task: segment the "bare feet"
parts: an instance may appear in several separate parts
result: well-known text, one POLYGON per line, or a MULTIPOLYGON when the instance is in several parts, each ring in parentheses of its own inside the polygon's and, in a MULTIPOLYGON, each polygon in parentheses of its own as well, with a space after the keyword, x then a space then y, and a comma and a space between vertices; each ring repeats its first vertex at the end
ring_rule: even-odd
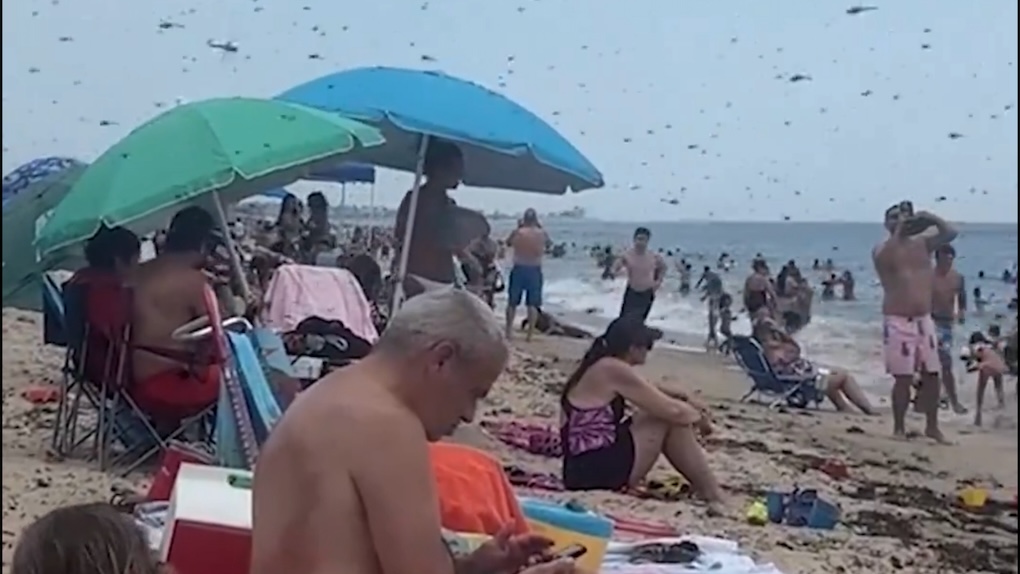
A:
POLYGON ((958 402, 957 402, 951 406, 955 414, 959 415, 963 415, 969 412, 967 408, 958 402))
POLYGON ((894 430, 893 438, 896 440, 909 441, 920 437, 920 433, 916 431, 910 430, 894 430))
POLYGON ((925 431, 925 436, 939 444, 946 445, 951 445, 952 443, 947 439, 945 437, 941 431, 937 429, 929 429, 925 431))
POLYGON ((720 517, 725 516, 726 512, 725 506, 720 502, 710 502, 707 506, 707 516, 712 517, 720 517))

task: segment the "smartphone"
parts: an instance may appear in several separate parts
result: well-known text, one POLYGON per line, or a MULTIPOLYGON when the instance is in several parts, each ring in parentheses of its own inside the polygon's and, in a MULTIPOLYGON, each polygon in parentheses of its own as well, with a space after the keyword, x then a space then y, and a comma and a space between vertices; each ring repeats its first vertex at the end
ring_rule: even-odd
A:
POLYGON ((572 544, 555 553, 554 559, 575 559, 579 558, 587 553, 587 549, 585 546, 578 544, 572 544))
POLYGON ((913 205, 911 201, 902 201, 899 206, 900 210, 900 214, 903 216, 909 217, 914 215, 914 209, 913 205))

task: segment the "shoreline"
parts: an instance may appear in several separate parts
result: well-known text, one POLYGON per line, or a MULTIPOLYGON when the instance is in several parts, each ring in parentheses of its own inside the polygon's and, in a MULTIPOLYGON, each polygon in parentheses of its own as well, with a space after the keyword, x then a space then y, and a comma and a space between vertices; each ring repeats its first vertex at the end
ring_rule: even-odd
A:
MULTIPOLYGON (((831 369, 842 369, 850 371, 855 377, 872 404, 881 412, 887 412, 891 407, 890 391, 892 381, 887 377, 876 378, 869 373, 862 373, 850 366, 829 361, 815 361, 819 367, 831 369)), ((706 356, 714 358, 721 368, 729 369, 744 376, 742 371, 735 361, 709 352, 694 339, 668 329, 663 331, 665 335, 661 343, 656 345, 656 349, 670 350, 688 356, 706 356)), ((596 335, 608 325, 611 319, 591 313, 582 313, 549 306, 549 312, 559 319, 586 330, 596 335)), ((954 361, 956 380, 961 403, 971 411, 974 406, 973 392, 977 376, 964 370, 959 361, 954 361)), ((959 415, 944 405, 940 410, 940 421, 947 424, 967 426, 973 420, 973 413, 959 415)), ((1011 384, 1016 385, 1016 378, 1007 376, 1006 383, 1007 388, 1011 384)), ((518 318, 523 317, 523 307, 518 313, 518 318)), ((497 312, 502 314, 502 308, 497 304, 497 312)), ((1005 432, 1012 432, 1012 428, 1005 428, 1005 432)))

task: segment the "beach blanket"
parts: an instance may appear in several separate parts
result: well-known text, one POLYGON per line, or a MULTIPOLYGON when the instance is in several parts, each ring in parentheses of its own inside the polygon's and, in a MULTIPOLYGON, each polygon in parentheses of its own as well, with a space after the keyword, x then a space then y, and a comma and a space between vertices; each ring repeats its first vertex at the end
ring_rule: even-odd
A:
POLYGON ((449 443, 435 443, 430 445, 430 457, 438 495, 443 528, 456 532, 495 535, 506 525, 514 524, 516 533, 524 533, 529 530, 511 485, 497 460, 484 452, 470 447, 449 443))
POLYGON ((559 430, 545 425, 512 421, 490 421, 481 421, 481 426, 491 435, 507 445, 523 450, 532 454, 553 458, 558 458, 562 456, 562 450, 559 430))
POLYGON ((504 471, 509 480, 512 485, 517 487, 539 489, 554 492, 564 491, 564 487, 561 478, 551 473, 534 471, 515 465, 505 465, 504 471))
POLYGON ((340 321, 355 334, 370 343, 374 343, 379 335, 372 321, 371 307, 354 275, 345 269, 296 265, 284 265, 277 269, 267 288, 262 319, 266 325, 280 332, 292 331, 302 320, 312 317, 340 321))
POLYGON ((698 536, 684 536, 676 538, 664 538, 645 540, 635 543, 610 542, 601 570, 602 573, 634 574, 691 574, 701 572, 710 572, 714 574, 784 574, 771 564, 758 564, 750 557, 741 553, 738 543, 724 539, 698 536), (644 556, 655 555, 660 548, 679 545, 683 543, 695 545, 698 550, 696 557, 691 562, 666 564, 656 563, 634 563, 644 556))

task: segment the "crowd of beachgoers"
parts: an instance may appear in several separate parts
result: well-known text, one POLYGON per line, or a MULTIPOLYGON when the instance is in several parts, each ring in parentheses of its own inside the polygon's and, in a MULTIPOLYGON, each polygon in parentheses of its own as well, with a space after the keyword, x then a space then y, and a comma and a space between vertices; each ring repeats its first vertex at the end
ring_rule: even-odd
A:
MULTIPOLYGON (((940 401, 961 412, 952 363, 964 359, 978 381, 975 427, 987 410, 1016 418, 1016 390, 1004 387, 1016 370, 1016 324, 969 337, 965 359, 958 358, 951 328, 967 314, 966 285, 953 267, 956 229, 937 215, 897 203, 884 214, 889 237, 875 249, 874 264, 885 292, 885 360, 891 379, 892 428, 845 368, 816 365, 803 355, 795 334, 809 319, 813 292, 793 262, 773 276, 764 258, 756 258, 740 293, 728 293, 712 267, 694 281, 687 262, 676 265, 682 284, 706 304, 708 355, 655 349, 663 333, 644 324, 669 266, 664 256, 649 247, 652 229, 637 227, 630 248, 609 258, 601 247, 592 247, 593 263, 628 279, 619 315, 602 333, 589 333, 543 311, 542 265, 551 245, 535 211, 528 209, 508 238, 451 233, 450 191, 461 181, 462 156, 451 143, 431 146, 402 278, 397 272, 409 222, 407 197, 392 228, 334 228, 321 193, 309 196, 307 218, 297 197, 285 196, 275 222, 240 221, 224 230, 204 208, 185 207, 152 239, 155 257, 141 261, 143 239, 123 227, 102 228, 85 244, 86 265, 62 285, 65 295, 81 291, 88 348, 130 355, 123 388, 158 433, 171 434, 218 402, 225 357, 206 338, 181 336, 182 325, 200 331, 217 314, 259 321, 264 289, 279 268, 306 265, 347 268, 370 304, 379 336, 361 356, 311 382, 273 378, 272 390, 286 410, 260 450, 253 484, 251 573, 348 571, 352 573, 509 572, 527 574, 580 572, 574 560, 549 552, 551 542, 512 520, 479 533, 493 537, 469 554, 453 557, 439 541, 446 492, 436 481, 436 453, 452 440, 496 465, 504 479, 526 493, 561 493, 600 512, 667 524, 673 533, 727 535, 788 572, 1016 572, 1015 436, 939 426, 940 401), (843 525, 828 536, 755 522, 746 511, 768 491, 807 486, 844 507, 843 525), (777 409, 740 401, 750 384, 743 371, 756 356, 762 359, 777 409), (979 508, 963 509, 955 497, 965 486, 990 496, 979 508), (751 337, 735 335, 729 326, 738 307, 754 319, 751 337), (498 318, 492 307, 506 290, 505 315, 498 318), (503 256, 510 260, 505 287, 499 273, 503 256), (996 391, 992 407, 983 405, 988 384, 996 391), (824 401, 839 415, 809 409, 824 401), (924 420, 921 434, 909 427, 915 415, 924 420), (244 275, 232 273, 235 258, 243 262, 244 275)), ((163 569, 128 516, 101 501, 110 479, 86 463, 46 458, 43 437, 62 387, 38 382, 59 377, 58 352, 37 344, 39 316, 4 309, 4 565, 14 574, 59 572, 150 574, 163 569)), ((85 379, 105 380, 109 361, 78 356, 85 379)), ((822 297, 854 298, 852 275, 823 286, 822 297)))

